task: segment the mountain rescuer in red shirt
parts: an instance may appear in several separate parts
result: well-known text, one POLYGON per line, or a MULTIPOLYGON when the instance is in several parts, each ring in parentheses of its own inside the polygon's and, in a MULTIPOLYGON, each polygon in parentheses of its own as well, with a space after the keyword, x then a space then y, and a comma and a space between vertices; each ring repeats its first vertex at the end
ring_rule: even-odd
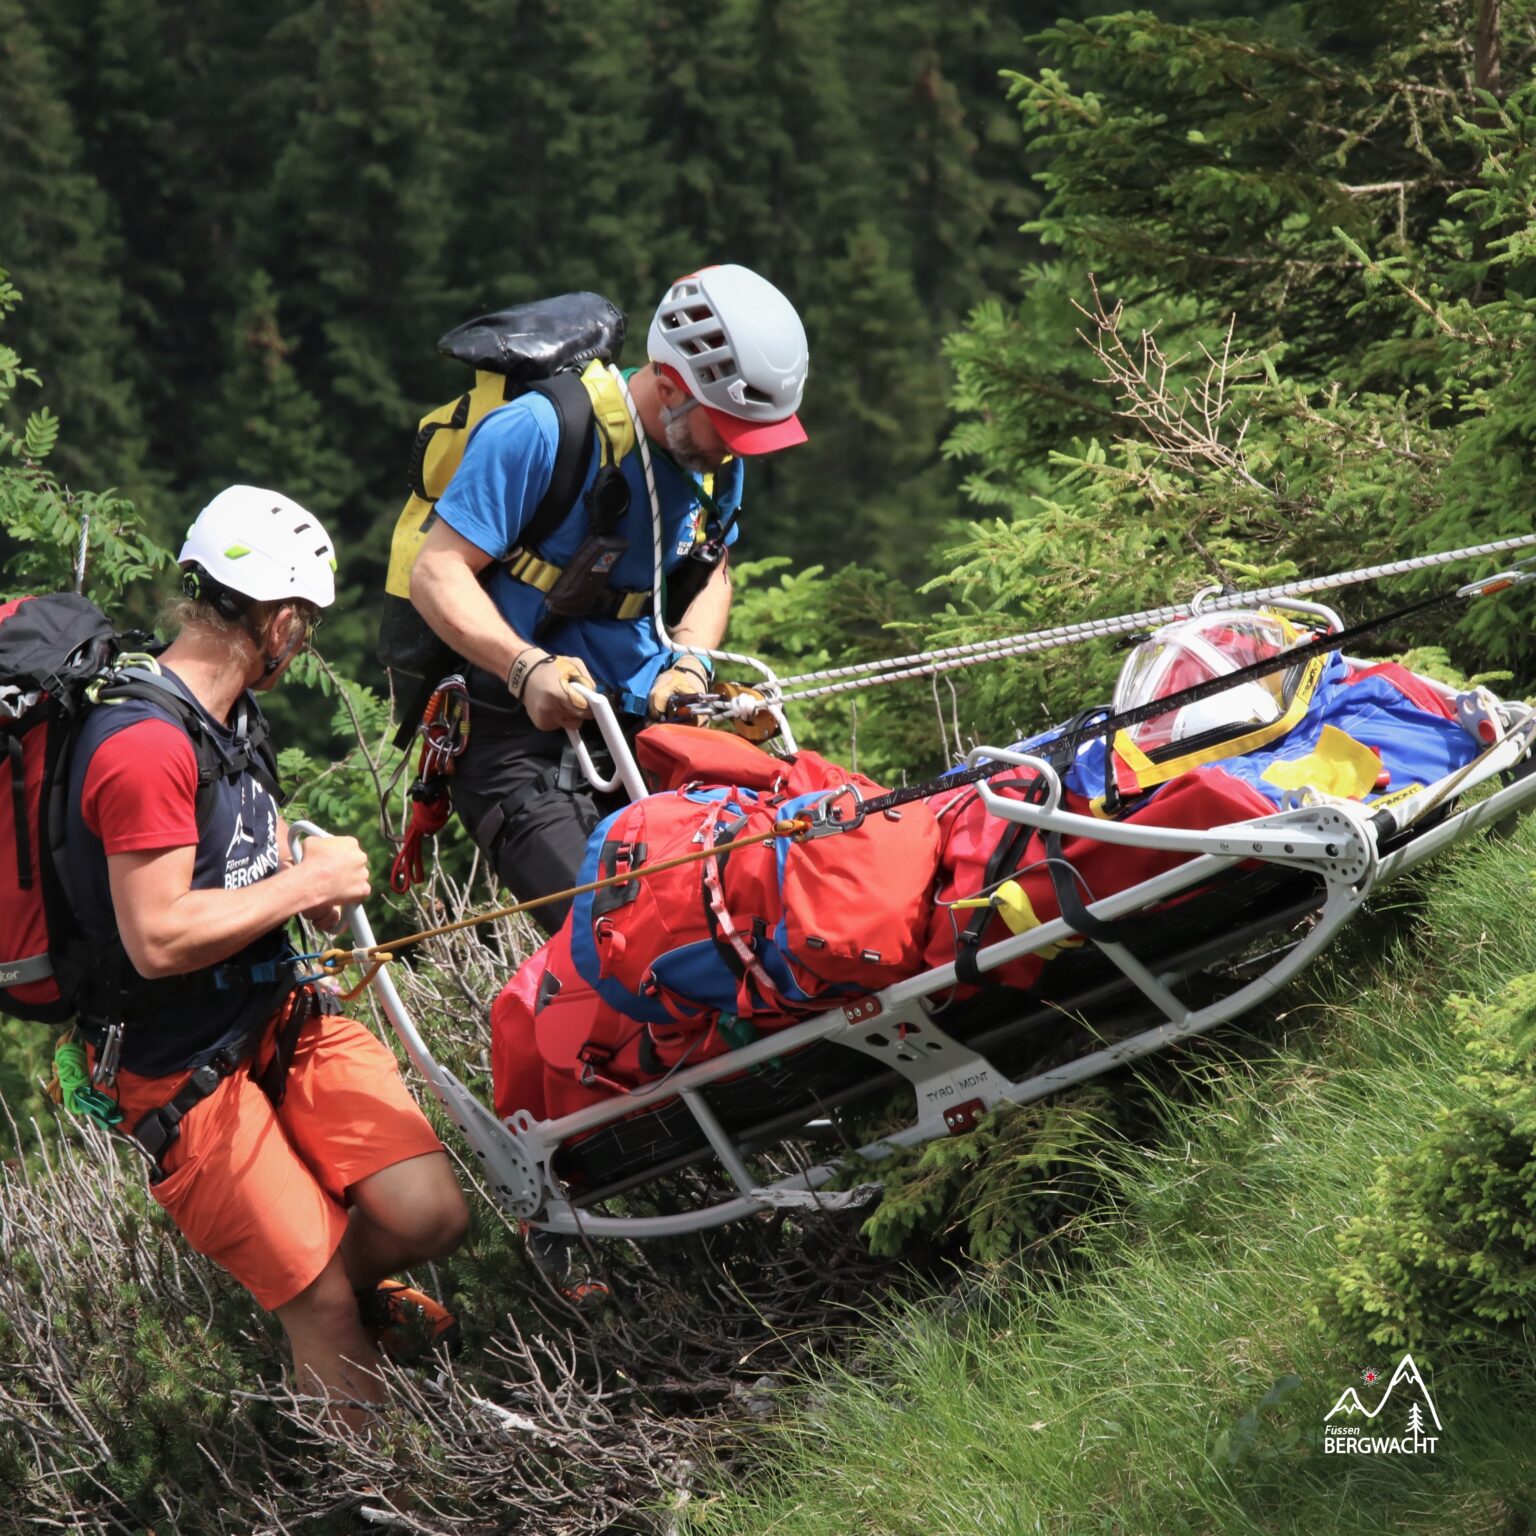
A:
POLYGON ((469 1214, 446 1152, 402 1082, 393 1054, 363 1026, 339 1016, 327 992, 301 980, 286 926, 299 914, 327 930, 339 926, 343 908, 370 894, 366 855, 353 837, 309 838, 298 863, 290 855, 257 695, 275 686, 334 597, 334 547, 316 519, 284 495, 239 485, 218 494, 193 523, 179 558, 184 576, 179 634, 159 658, 159 672, 195 707, 189 712, 135 700, 97 706, 86 719, 72 762, 66 856, 79 922, 102 945, 103 961, 81 1006, 81 1027, 124 1115, 123 1126, 152 1160, 151 1190, 193 1247, 226 1268, 283 1326, 292 1350, 295 1390, 331 1397, 340 1420, 357 1428, 385 1393, 374 1367, 410 1324, 435 1339, 450 1335, 455 1320, 437 1302, 386 1278, 458 1248, 469 1214))

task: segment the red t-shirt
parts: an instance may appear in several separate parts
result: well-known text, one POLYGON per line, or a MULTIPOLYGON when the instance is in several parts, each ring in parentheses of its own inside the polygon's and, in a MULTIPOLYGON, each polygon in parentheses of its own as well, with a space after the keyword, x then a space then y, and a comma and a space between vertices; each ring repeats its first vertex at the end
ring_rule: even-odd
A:
POLYGON ((195 751, 185 731, 168 720, 147 719, 120 730, 98 746, 91 757, 84 781, 81 802, 82 819, 89 831, 101 841, 108 857, 127 852, 165 850, 199 844, 196 810, 198 772, 195 751))

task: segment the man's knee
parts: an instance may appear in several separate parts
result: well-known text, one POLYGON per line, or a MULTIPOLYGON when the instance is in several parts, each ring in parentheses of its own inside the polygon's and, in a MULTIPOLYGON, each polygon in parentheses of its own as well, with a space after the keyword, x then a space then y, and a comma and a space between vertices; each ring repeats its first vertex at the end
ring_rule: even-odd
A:
POLYGON ((444 1258, 462 1245, 470 1225, 470 1211, 447 1154, 441 1152, 414 1158, 380 1171, 354 1188, 353 1197, 367 1219, 424 1258, 444 1258))
MULTIPOLYGON (((564 891, 576 882, 586 851, 588 837, 601 819, 601 813, 588 794, 560 789, 551 772, 506 794, 499 800, 487 801, 476 795, 460 795, 458 805, 461 819, 506 886, 524 901, 564 891)), ((558 926, 570 903, 561 901, 537 910, 533 915, 549 932, 558 926)))
POLYGON ((424 1244, 429 1258, 443 1258, 457 1251, 468 1236, 471 1220, 469 1208, 461 1192, 455 1187, 456 1200, 452 1203, 438 1208, 429 1230, 424 1236, 424 1244))

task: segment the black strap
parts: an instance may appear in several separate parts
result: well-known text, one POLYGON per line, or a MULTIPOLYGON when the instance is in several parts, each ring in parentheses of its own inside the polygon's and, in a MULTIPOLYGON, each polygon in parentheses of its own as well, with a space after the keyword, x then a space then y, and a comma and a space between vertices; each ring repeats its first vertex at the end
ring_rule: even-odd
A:
MULTIPOLYGON (((458 399, 451 417, 443 421, 429 421, 421 427, 413 444, 407 468, 407 483, 411 493, 430 505, 435 505, 436 498, 431 495, 424 479, 425 459, 432 440, 439 431, 462 431, 467 422, 471 401, 471 393, 467 392, 458 399)), ((423 529, 434 515, 429 512, 423 529)))
POLYGON ((113 681, 101 694, 102 701, 132 699, 155 705, 174 718, 191 740, 198 762, 197 822, 201 830, 213 812, 213 788, 220 780, 233 780, 248 772, 271 792, 280 805, 284 799, 265 718, 250 694, 242 694, 235 707, 233 749, 226 749, 210 728, 200 709, 167 679, 148 672, 137 672, 113 681))
POLYGON ((519 537, 519 547, 535 550, 561 526, 574 509, 594 451, 593 432, 594 415, 591 398, 578 372, 567 371, 529 385, 529 391, 542 394, 554 406, 558 423, 558 442, 548 488, 519 537))
POLYGON ((281 1105, 285 1097, 287 1076, 301 1035, 310 1020, 321 1012, 316 989, 311 985, 305 985, 291 995, 288 1013, 276 1037, 273 1055, 265 1069, 258 1073, 253 1062, 251 1076, 275 1108, 281 1105))
MULTIPOLYGON (((957 980, 967 986, 999 986, 995 972, 982 972, 979 968, 979 953, 984 936, 996 915, 995 909, 989 906, 977 909, 959 937, 956 955, 957 980)), ((1024 860, 1036 829, 1024 823, 1010 823, 999 839, 983 871, 983 889, 992 889, 1016 872, 1024 860)), ((1043 779, 1037 778, 1031 781, 1017 780, 999 784, 999 790, 1017 786, 1025 790, 1024 798, 1027 803, 1039 803, 1044 798, 1045 784, 1043 779)))
POLYGON ((18 885, 24 890, 32 889, 32 856, 24 766, 24 747, 19 735, 7 734, 6 745, 10 770, 12 807, 16 852, 18 885))
POLYGON ((222 1049, 207 1063, 193 1070, 187 1081, 168 1102, 146 1113, 127 1134, 142 1148, 152 1162, 151 1183, 158 1183, 166 1176, 163 1164, 164 1155, 179 1138, 181 1123, 187 1113, 210 1096, 222 1081, 237 1072, 243 1057, 222 1049))
POLYGON ((1087 938, 1103 943, 1121 942, 1122 936, 1118 924, 1103 921, 1089 913, 1079 891, 1076 870, 1064 856, 1062 840, 1059 832, 1047 831, 1043 840, 1048 862, 1047 866, 1059 910, 1062 917, 1073 931, 1087 938))

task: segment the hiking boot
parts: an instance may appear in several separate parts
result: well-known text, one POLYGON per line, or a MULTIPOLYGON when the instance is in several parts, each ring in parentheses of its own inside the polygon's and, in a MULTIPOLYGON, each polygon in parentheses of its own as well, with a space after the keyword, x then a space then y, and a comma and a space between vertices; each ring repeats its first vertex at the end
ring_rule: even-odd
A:
POLYGON ((461 1341, 459 1324, 456 1316, 435 1299, 398 1281, 384 1280, 374 1290, 358 1293, 359 1312, 364 1327, 381 1353, 397 1364, 410 1363, 436 1348, 443 1348, 451 1355, 457 1354, 461 1341))
POLYGON ((592 1273, 585 1249, 573 1237, 533 1226, 525 1222, 523 1228, 526 1250, 534 1267, 569 1304, 580 1310, 593 1309, 605 1303, 611 1295, 608 1285, 592 1273))

